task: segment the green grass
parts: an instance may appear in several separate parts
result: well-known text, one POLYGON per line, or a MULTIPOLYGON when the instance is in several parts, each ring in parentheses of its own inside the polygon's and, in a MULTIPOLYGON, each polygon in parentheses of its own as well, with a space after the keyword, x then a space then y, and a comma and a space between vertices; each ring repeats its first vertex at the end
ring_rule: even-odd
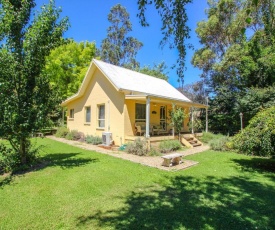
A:
POLYGON ((53 141, 45 138, 37 141, 45 146, 43 156, 47 164, 41 166, 38 170, 11 177, 0 176, 0 229, 275 229, 275 160, 255 158, 228 152, 218 152, 210 151, 186 157, 200 163, 196 166, 183 171, 168 172, 144 166, 106 155, 84 150, 53 141))

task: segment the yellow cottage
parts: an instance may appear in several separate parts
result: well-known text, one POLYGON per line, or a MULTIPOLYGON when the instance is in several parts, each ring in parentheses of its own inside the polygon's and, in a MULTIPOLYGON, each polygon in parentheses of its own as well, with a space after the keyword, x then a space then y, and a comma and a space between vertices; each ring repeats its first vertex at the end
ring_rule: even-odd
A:
MULTIPOLYGON (((191 107, 208 108, 204 105, 194 103, 186 97, 171 85, 167 81, 100 61, 93 59, 89 68, 77 94, 76 94, 62 102, 62 107, 67 107, 67 127, 71 130, 75 130, 82 132, 86 135, 94 135, 103 136, 104 142, 108 145, 112 142, 118 146, 134 139, 138 136, 144 135, 148 140, 155 141, 159 141, 165 139, 172 139, 174 134, 173 129, 170 125, 169 117, 169 112, 172 108, 172 104, 182 107, 188 112, 191 107)), ((187 124, 190 118, 186 118, 183 124, 182 131, 187 133, 189 130, 187 124)))

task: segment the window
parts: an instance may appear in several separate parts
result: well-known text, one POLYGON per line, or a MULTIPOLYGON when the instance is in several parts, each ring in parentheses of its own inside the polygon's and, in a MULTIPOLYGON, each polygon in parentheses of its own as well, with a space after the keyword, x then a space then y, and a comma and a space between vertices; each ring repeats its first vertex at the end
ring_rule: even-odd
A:
POLYGON ((85 121, 86 123, 90 123, 91 121, 91 108, 92 107, 89 106, 85 107, 85 121))
POLYGON ((136 109, 135 118, 136 122, 141 121, 145 121, 146 119, 146 104, 136 104, 136 106, 135 111, 136 109))
POLYGON ((74 118, 74 109, 70 109, 69 118, 74 118))
POLYGON ((98 127, 100 128, 104 128, 105 126, 105 104, 101 104, 103 105, 98 105, 98 127))

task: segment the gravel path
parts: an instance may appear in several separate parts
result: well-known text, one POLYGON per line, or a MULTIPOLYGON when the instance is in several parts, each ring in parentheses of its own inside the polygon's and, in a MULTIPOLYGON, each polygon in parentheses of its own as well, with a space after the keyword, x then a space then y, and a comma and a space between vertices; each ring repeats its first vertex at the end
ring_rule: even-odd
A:
MULTIPOLYGON (((47 136, 47 138, 74 146, 87 150, 91 150, 105 154, 111 155, 111 156, 115 157, 120 158, 151 167, 154 167, 162 170, 171 171, 175 171, 185 169, 195 165, 199 163, 197 162, 183 159, 183 163, 181 164, 170 167, 166 167, 162 166, 163 159, 159 156, 139 156, 131 154, 126 153, 121 151, 114 151, 105 149, 98 146, 76 141, 72 141, 62 138, 58 138, 54 136, 47 136)), ((188 149, 183 151, 177 151, 177 153, 181 153, 185 156, 190 155, 208 150, 210 146, 199 146, 201 147, 196 147, 192 149, 188 149)))

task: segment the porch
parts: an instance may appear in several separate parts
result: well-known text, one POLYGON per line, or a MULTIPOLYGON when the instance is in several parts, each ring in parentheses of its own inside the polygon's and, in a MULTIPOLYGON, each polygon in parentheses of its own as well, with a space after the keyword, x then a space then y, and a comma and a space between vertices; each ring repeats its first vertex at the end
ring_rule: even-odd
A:
MULTIPOLYGON (((203 135, 201 134, 203 133, 197 133, 195 134, 189 133, 183 132, 185 133, 181 133, 181 138, 180 140, 182 144, 183 145, 189 148, 200 147, 198 146, 203 146, 203 143, 196 138, 203 135)), ((168 140, 171 140, 178 139, 178 135, 162 134, 160 135, 147 137, 146 140, 148 143, 148 145, 157 146, 158 146, 160 142, 168 140)), ((127 135, 129 136, 125 136, 125 143, 132 142, 136 140, 138 138, 145 138, 145 135, 141 136, 127 135)))
MULTIPOLYGON (((170 111, 172 111, 174 105, 180 107, 184 110, 186 114, 190 114, 190 116, 186 116, 182 124, 181 134, 186 134, 190 133, 189 127, 188 123, 191 122, 193 124, 193 107, 202 108, 207 108, 207 106, 201 104, 197 104, 190 102, 183 102, 175 101, 167 99, 160 99, 155 97, 151 97, 143 95, 127 95, 125 102, 125 129, 124 144, 130 141, 134 141, 137 137, 142 137, 151 143, 156 143, 165 140, 172 140, 178 138, 174 131, 174 128, 171 123, 170 111)), ((194 133, 193 126, 192 124, 192 133, 194 133)))

